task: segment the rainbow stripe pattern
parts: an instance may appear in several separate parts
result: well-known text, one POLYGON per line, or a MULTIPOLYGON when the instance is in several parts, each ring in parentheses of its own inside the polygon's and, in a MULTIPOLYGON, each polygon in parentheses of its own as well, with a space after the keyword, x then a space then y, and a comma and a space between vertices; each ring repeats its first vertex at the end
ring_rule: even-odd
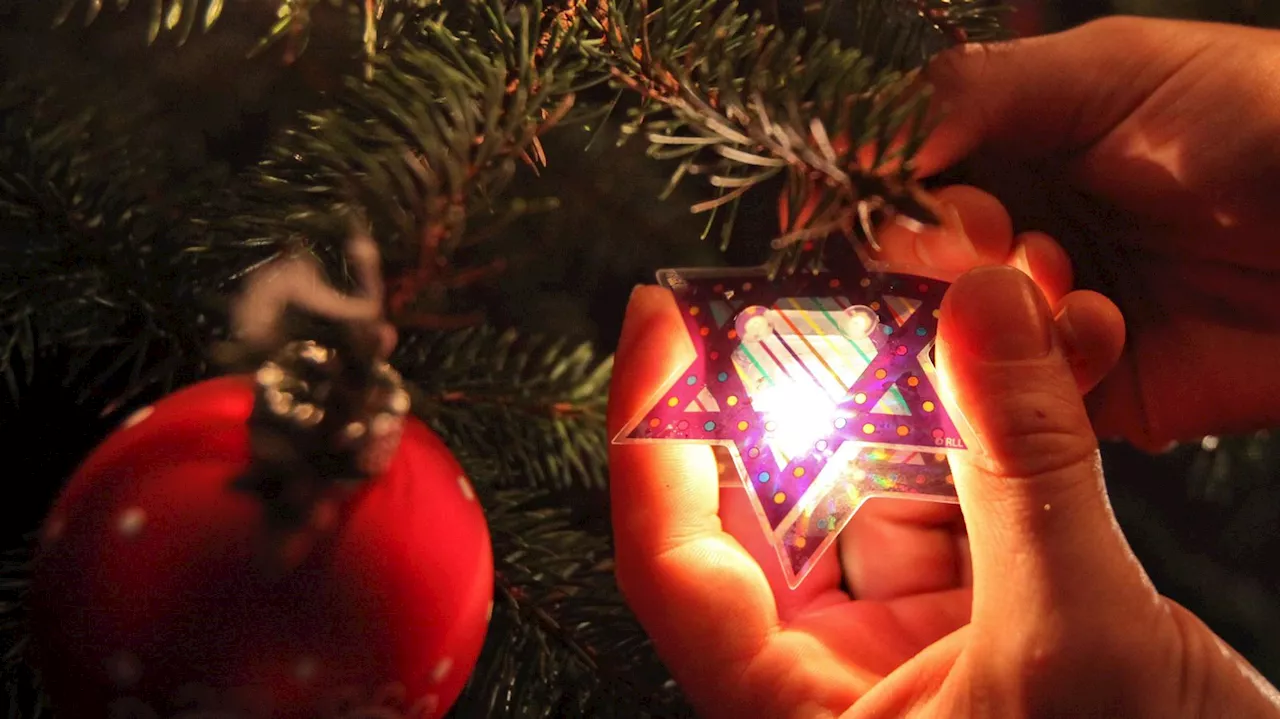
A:
POLYGON ((630 423, 614 441, 626 443, 674 441, 725 446, 776 549, 790 587, 798 586, 864 501, 875 496, 898 496, 947 502, 957 501, 946 454, 966 449, 936 389, 932 353, 945 283, 917 275, 877 273, 858 268, 848 271, 798 274, 770 281, 760 269, 660 271, 659 282, 672 290, 697 353, 692 365, 672 380, 650 409, 630 423))

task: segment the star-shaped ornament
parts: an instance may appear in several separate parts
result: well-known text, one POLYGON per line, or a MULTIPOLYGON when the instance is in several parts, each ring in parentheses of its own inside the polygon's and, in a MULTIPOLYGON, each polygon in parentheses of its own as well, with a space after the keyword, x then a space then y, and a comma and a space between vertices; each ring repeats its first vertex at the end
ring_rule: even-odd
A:
POLYGON ((789 585, 797 588, 861 505, 872 496, 891 496, 957 503, 947 455, 966 448, 938 392, 932 356, 941 301, 949 284, 923 275, 887 272, 883 265, 850 263, 845 267, 770 279, 764 269, 676 269, 659 271, 659 282, 673 291, 696 352, 695 359, 641 416, 636 417, 614 440, 619 443, 680 442, 721 446, 731 459, 776 550, 789 585))

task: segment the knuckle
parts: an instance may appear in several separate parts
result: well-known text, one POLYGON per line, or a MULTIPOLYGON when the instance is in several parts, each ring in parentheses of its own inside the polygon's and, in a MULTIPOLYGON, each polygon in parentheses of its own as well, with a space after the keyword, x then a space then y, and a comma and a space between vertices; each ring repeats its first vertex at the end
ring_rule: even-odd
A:
POLYGON ((1084 36, 1075 42, 1087 42, 1107 49, 1126 48, 1133 54, 1140 54, 1154 51, 1166 54, 1179 37, 1187 37, 1188 29, 1185 24, 1170 20, 1138 16, 1114 15, 1096 19, 1080 26, 1079 31, 1084 36))
POLYGON ((1081 26, 1081 31, 1094 34, 1108 35, 1134 31, 1136 25, 1140 27, 1145 21, 1135 17, 1126 15, 1109 15, 1091 20, 1081 26))
POLYGON ((1125 15, 1111 15, 1092 20, 1080 26, 1080 33, 1102 41, 1118 40, 1131 42, 1135 40, 1146 38, 1154 30, 1163 30, 1165 26, 1165 21, 1144 17, 1125 15))
POLYGON ((988 412, 984 459, 989 473, 999 476, 1027 478, 1041 476, 1096 462, 1098 444, 1079 401, 1072 401, 1058 391, 1035 390, 1003 398, 988 412))
POLYGON ((938 54, 930 61, 927 72, 928 79, 939 89, 955 88, 959 89, 981 77, 990 59, 991 48, 984 44, 967 44, 950 48, 938 54))

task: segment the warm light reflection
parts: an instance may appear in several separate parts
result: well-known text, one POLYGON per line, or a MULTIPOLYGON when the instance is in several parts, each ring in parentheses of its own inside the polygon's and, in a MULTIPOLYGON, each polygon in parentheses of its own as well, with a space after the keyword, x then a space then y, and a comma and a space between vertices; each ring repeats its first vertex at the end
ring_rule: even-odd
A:
POLYGON ((837 402, 813 383, 801 381, 781 381, 760 389, 753 397, 753 405, 765 420, 766 426, 771 428, 768 433, 769 445, 789 458, 810 450, 818 440, 824 438, 833 431, 833 424, 837 417, 837 402))

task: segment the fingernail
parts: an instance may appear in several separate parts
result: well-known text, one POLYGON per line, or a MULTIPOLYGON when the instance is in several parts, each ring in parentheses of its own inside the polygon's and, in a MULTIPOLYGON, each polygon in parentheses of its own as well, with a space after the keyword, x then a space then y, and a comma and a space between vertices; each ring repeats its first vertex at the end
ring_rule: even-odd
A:
POLYGON ((949 320, 952 342, 961 345, 977 358, 993 361, 1014 361, 1036 359, 1047 356, 1052 348, 1051 326, 1045 301, 1032 281, 1018 270, 1000 265, 972 270, 954 284, 944 300, 944 312, 949 320))
POLYGON ((1078 336, 1077 331, 1072 321, 1069 305, 1064 305, 1054 318, 1054 325, 1066 348, 1073 348, 1078 346, 1078 336))
POLYGON ((941 210, 943 225, 939 227, 924 228, 917 234, 916 241, 917 255, 925 265, 941 269, 967 269, 975 265, 979 258, 976 246, 968 235, 957 207, 953 204, 943 203, 941 210))
POLYGON ((1026 243, 1020 241, 1014 254, 1014 260, 1013 265, 1028 276, 1034 278, 1030 264, 1026 243))
POLYGON ((616 350, 618 354, 626 354, 632 349, 634 344, 644 332, 645 328, 649 324, 652 308, 658 304, 656 300, 661 296, 661 288, 651 285, 640 284, 634 287, 627 304, 620 338, 616 350))

